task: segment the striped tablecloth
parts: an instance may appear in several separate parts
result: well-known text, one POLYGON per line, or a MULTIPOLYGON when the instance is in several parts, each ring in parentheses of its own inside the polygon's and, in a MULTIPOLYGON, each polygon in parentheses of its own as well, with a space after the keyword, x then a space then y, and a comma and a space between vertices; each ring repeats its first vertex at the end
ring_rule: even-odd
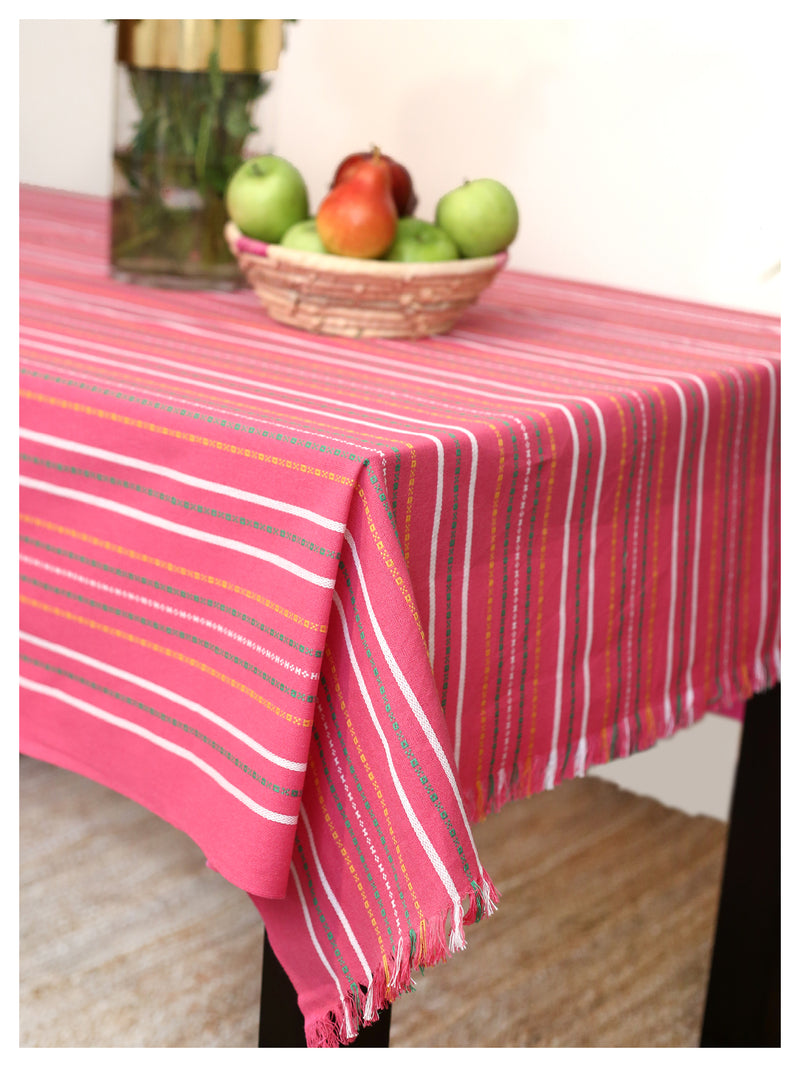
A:
POLYGON ((108 204, 97 199, 23 187, 21 194, 20 340, 21 750, 100 780, 192 835, 214 869, 251 895, 298 993, 311 1046, 346 1042, 413 981, 413 971, 465 946, 464 928, 494 909, 498 897, 474 847, 470 826, 506 803, 638 750, 779 680, 779 320, 507 270, 450 335, 416 342, 325 339, 272 324, 251 291, 188 293, 121 285, 107 274, 108 204))

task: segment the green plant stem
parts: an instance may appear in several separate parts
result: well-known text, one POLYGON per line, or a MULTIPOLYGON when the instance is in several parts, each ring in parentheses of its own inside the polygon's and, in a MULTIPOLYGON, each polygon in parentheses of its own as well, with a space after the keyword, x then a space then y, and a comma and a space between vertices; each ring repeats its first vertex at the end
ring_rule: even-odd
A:
POLYGON ((215 52, 205 72, 189 72, 130 68, 130 83, 140 114, 130 144, 115 152, 115 165, 130 191, 116 198, 112 218, 112 261, 132 269, 131 259, 138 256, 149 264, 162 263, 170 272, 181 272, 184 261, 194 273, 207 267, 235 265, 224 239, 223 230, 225 220, 224 195, 229 179, 242 162, 246 138, 256 130, 250 113, 256 101, 270 86, 257 72, 221 73, 215 52), (168 202, 176 189, 195 192, 200 202, 199 206, 173 206, 168 202))

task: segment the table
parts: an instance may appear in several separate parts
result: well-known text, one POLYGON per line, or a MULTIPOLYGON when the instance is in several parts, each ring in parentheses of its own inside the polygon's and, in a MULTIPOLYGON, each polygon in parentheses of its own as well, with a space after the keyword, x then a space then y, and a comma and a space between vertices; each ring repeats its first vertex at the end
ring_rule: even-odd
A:
POLYGON ((368 1035, 417 970, 465 947, 465 929, 493 912, 499 897, 476 852, 470 826, 505 804, 640 749, 780 683, 780 322, 772 317, 506 270, 450 335, 417 341, 322 338, 273 324, 249 291, 196 293, 122 285, 107 275, 108 204, 101 199, 22 186, 20 200, 20 580, 20 749, 90 777, 137 801, 194 838, 211 867, 250 895, 264 922, 269 944, 296 991, 309 1046, 335 1046, 368 1035))

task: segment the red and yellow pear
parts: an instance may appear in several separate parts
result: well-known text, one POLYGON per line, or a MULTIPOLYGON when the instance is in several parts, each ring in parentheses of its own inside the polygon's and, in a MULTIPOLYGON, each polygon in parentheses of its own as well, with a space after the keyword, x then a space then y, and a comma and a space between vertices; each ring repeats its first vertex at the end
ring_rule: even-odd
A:
POLYGON ((392 192, 390 163, 376 148, 371 157, 356 164, 345 178, 333 187, 319 206, 316 217, 317 229, 324 246, 333 254, 359 258, 378 258, 388 250, 394 241, 397 225, 397 211, 392 192))
MULTIPOLYGON (((417 199, 413 186, 411 175, 405 166, 386 154, 382 154, 389 165, 391 176, 392 194, 399 217, 411 216, 417 205, 417 199)), ((331 185, 331 189, 351 175, 354 167, 373 156, 375 151, 374 146, 371 151, 352 153, 342 160, 336 170, 331 185)))

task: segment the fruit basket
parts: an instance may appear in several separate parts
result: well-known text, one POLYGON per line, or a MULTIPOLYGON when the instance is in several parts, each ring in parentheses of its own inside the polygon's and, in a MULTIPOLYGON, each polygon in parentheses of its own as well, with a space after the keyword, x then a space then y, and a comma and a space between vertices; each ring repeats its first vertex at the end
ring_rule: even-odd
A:
POLYGON ((417 338, 448 332, 507 264, 507 251, 486 257, 436 262, 408 263, 361 259, 294 250, 275 244, 267 244, 245 236, 230 219, 224 229, 225 238, 243 274, 272 319, 309 332, 355 338, 362 337, 417 338))

